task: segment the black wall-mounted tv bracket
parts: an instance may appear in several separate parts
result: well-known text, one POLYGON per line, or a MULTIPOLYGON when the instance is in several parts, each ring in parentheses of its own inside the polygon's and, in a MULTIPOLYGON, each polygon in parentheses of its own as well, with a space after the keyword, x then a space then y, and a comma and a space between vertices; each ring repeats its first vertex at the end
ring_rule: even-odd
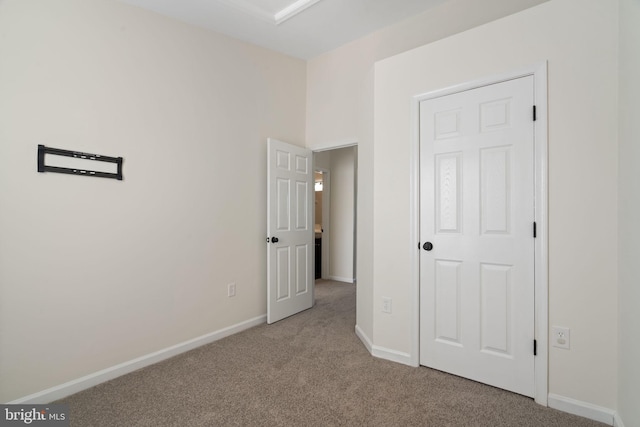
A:
POLYGON ((53 148, 42 145, 38 145, 38 172, 51 172, 86 176, 90 176, 123 180, 122 169, 123 161, 123 157, 113 157, 68 150, 53 148), (81 159, 98 161, 110 163, 115 163, 117 166, 117 173, 104 172, 75 168, 69 168, 45 165, 45 154, 48 154, 81 159))

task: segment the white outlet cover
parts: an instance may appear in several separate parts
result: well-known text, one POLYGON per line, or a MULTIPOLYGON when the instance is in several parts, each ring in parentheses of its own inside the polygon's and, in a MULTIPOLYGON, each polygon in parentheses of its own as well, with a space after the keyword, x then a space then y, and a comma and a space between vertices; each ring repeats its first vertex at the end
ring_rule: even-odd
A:
POLYGON ((392 311, 392 302, 391 298, 383 297, 382 300, 382 312, 385 313, 391 313, 392 311))
POLYGON ((555 326, 552 327, 551 342, 552 346, 555 347, 565 349, 570 349, 570 330, 569 328, 555 326))

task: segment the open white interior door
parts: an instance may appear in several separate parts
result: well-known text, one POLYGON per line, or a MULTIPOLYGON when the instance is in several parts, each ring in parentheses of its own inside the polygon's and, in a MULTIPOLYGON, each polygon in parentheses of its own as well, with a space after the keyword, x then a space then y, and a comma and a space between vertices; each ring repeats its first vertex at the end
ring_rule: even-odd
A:
POLYGON ((311 150, 306 149, 268 138, 267 236, 267 323, 272 323, 312 307, 314 300, 314 263, 313 196, 314 177, 311 150))

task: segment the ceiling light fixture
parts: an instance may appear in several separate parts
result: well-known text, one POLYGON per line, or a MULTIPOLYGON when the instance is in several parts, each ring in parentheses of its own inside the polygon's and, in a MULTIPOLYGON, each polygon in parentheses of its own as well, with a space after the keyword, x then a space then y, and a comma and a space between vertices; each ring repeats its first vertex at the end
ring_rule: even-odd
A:
POLYGON ((320 1, 321 0, 299 0, 281 10, 274 15, 275 24, 279 25, 289 19, 308 8, 320 1))
POLYGON ((235 9, 253 16, 254 17, 268 22, 277 26, 317 3, 322 0, 297 0, 282 9, 278 11, 270 10, 266 8, 269 5, 264 4, 264 0, 217 0, 217 1, 235 9))

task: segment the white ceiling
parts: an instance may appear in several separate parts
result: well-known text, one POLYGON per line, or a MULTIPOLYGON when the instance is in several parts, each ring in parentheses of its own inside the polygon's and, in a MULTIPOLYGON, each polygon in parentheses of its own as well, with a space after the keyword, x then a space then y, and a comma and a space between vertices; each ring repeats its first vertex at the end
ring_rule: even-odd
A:
POLYGON ((303 59, 308 59, 380 29, 393 24, 442 3, 447 0, 118 0, 123 2, 156 12, 195 25, 207 28, 261 46, 303 59))

